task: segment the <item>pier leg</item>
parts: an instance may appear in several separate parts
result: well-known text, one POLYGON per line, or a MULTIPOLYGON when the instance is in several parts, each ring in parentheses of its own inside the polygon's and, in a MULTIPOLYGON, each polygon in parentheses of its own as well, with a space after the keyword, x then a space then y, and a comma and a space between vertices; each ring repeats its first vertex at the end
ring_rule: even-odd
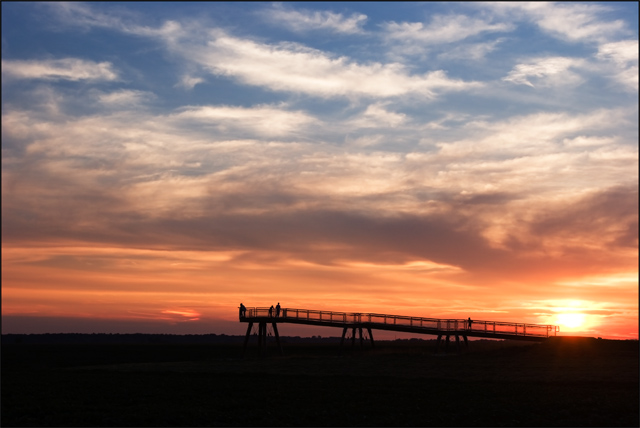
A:
POLYGON ((353 327, 352 332, 352 348, 355 344, 356 334, 356 329, 357 328, 353 327))
POLYGON ((348 328, 349 327, 344 327, 343 330, 340 345, 340 355, 342 354, 344 347, 344 342, 345 338, 348 328))
POLYGON ((460 342, 459 335, 455 335, 456 343, 456 349, 457 353, 460 353, 460 342))
POLYGON ((371 328, 367 328, 371 343, 372 348, 376 347, 375 346, 371 328))
POLYGON ((253 322, 249 322, 245 338, 243 349, 243 357, 245 356, 246 352, 247 345, 250 337, 251 330, 253 326, 253 322))
POLYGON ((465 347, 467 350, 469 346, 468 341, 467 335, 463 335, 464 343, 465 343, 465 347))
POLYGON ((436 346, 436 353, 439 353, 440 346, 442 339, 442 334, 439 334, 437 339, 436 346))
POLYGON ((262 323, 258 323, 258 350, 261 355, 262 351, 262 342, 263 338, 262 327, 262 323))
POLYGON ((361 327, 357 330, 359 330, 360 348, 363 348, 363 332, 361 327))
POLYGON ((446 335, 445 354, 446 353, 448 353, 450 340, 450 335, 446 335))
POLYGON ((277 327, 277 325, 274 321, 272 324, 273 329, 280 355, 282 356, 283 355, 283 351, 280 340, 277 327))
POLYGON ((260 351, 261 355, 266 355, 266 349, 267 331, 267 327, 266 322, 260 322, 259 325, 259 331, 260 331, 259 335, 260 351))

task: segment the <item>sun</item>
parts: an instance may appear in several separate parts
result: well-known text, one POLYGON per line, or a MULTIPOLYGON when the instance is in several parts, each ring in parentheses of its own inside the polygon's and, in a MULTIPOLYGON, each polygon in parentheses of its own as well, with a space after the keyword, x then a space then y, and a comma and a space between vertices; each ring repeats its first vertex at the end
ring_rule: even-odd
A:
POLYGON ((586 315, 579 313, 563 313, 556 315, 556 322, 562 326, 571 329, 579 327, 583 325, 585 321, 586 315))

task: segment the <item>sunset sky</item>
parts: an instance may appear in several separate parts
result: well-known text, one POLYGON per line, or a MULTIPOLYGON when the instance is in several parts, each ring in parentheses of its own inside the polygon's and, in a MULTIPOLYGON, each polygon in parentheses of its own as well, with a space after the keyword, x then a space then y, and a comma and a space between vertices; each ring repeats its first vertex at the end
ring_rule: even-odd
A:
MULTIPOLYGON (((2 3, 2 333, 110 332, 243 334, 246 326, 236 320, 240 301, 248 307, 280 304, 284 307, 451 318, 557 324, 563 334, 638 339, 638 3, 389 3, 381 2, 223 3, 2 3)), ((304 335, 311 331, 284 325, 279 333, 304 335)), ((341 331, 319 329, 312 334, 340 335, 341 331)))

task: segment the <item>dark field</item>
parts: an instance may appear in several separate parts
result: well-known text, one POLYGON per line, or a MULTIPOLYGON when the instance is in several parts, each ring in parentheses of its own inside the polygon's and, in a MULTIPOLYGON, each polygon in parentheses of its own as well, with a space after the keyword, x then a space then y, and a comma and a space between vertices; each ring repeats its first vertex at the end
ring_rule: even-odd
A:
POLYGON ((538 344, 482 341, 471 342, 469 351, 461 354, 435 354, 434 342, 378 342, 375 349, 350 349, 339 357, 337 344, 285 344, 285 357, 277 356, 273 347, 268 358, 258 358, 254 344, 246 359, 240 359, 242 345, 226 344, 125 344, 2 344, 2 426, 639 426, 639 342, 565 338, 538 344))

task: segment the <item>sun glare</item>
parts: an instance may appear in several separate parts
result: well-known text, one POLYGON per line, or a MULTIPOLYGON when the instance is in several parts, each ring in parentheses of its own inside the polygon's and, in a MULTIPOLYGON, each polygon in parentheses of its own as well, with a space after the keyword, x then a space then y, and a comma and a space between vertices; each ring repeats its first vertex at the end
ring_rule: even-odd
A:
POLYGON ((556 315, 556 322, 563 327, 568 328, 576 328, 582 326, 585 320, 585 315, 580 313, 564 313, 556 315))

